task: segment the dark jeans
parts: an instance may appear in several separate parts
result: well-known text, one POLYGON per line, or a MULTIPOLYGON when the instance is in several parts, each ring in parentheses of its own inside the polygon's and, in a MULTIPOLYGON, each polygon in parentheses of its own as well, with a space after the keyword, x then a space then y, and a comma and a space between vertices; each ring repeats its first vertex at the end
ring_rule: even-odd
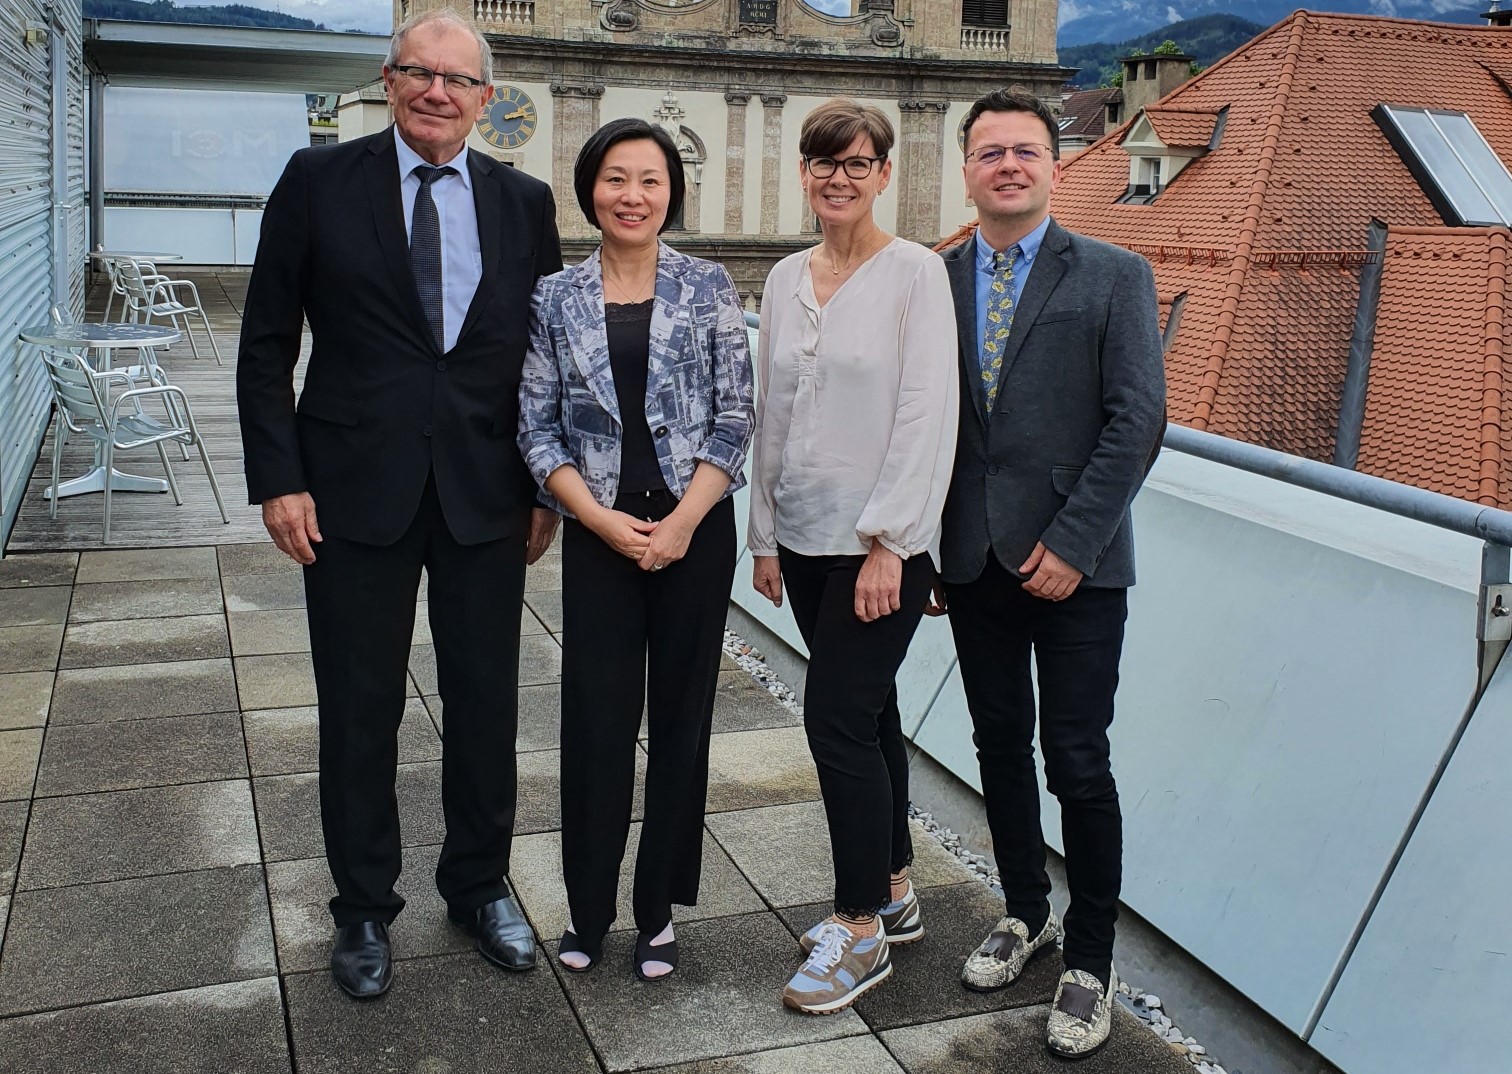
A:
POLYGON ((899 610, 867 624, 857 618, 854 609, 855 586, 866 557, 841 555, 809 556, 778 548, 784 585, 796 622, 810 652, 804 695, 804 726, 817 769, 828 822, 835 871, 835 910, 848 916, 867 916, 890 902, 890 873, 904 869, 913 859, 908 822, 908 755, 898 707, 895 677, 919 623, 935 573, 928 555, 915 556, 904 562, 899 610))
MULTIPOLYGON (((645 708, 649 734, 644 816, 635 871, 633 904, 636 927, 644 932, 658 933, 670 922, 672 904, 695 905, 699 890, 711 720, 736 555, 733 500, 726 498, 710 510, 693 534, 685 558, 657 572, 647 572, 574 520, 565 522, 563 540, 563 655, 560 763, 564 878, 574 931, 589 946, 598 944, 615 919, 618 881, 631 818, 637 736, 645 708)), ((638 517, 659 520, 674 510, 678 500, 665 492, 622 494, 615 507, 638 517)))
POLYGON ((329 906, 338 927, 366 920, 392 922, 405 904, 392 888, 401 871, 401 840, 395 789, 398 731, 405 708, 406 681, 421 568, 427 572, 429 616, 445 717, 441 797, 447 832, 436 872, 437 888, 450 906, 464 912, 504 896, 515 816, 519 619, 524 583, 524 535, 470 546, 457 544, 448 529, 431 479, 408 531, 392 546, 372 546, 328 536, 315 546, 316 562, 303 572, 319 711, 319 789, 326 854, 337 891, 329 906))
POLYGON ((1071 903, 1065 921, 1065 965, 1105 976, 1111 963, 1121 881, 1122 838, 1119 799, 1111 768, 1107 730, 1112 720, 1127 606, 1127 590, 1081 587, 1063 602, 1046 601, 1025 593, 1020 582, 991 557, 977 581, 945 587, 962 680, 975 731, 985 805, 1009 915, 1033 925, 1046 919, 1051 886, 1046 870, 1033 740, 1036 723, 1036 698, 1030 675, 1030 657, 1033 652, 1038 682, 1038 725, 1048 790, 1059 800, 1071 903))

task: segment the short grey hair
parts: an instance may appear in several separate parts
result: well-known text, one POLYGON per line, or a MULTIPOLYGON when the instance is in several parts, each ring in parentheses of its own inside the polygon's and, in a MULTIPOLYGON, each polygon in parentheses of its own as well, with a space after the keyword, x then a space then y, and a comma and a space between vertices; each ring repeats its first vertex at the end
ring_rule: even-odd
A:
POLYGON ((436 24, 458 28, 470 34, 479 46, 481 77, 487 85, 493 82, 493 68, 491 47, 475 25, 464 19, 452 9, 443 7, 411 15, 393 33, 384 66, 391 69, 397 66, 405 42, 410 33, 419 28, 436 24))

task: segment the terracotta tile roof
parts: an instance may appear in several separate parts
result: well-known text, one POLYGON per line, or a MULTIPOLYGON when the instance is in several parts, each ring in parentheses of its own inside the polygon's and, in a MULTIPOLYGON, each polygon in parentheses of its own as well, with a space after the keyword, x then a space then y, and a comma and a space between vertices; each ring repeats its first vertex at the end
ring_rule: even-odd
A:
POLYGON ((1194 109, 1153 107, 1144 109, 1144 116, 1150 123, 1156 135, 1168 146, 1191 147, 1205 147, 1210 144, 1219 116, 1219 109, 1194 109))
POLYGON ((1106 105, 1112 102, 1122 102, 1122 88, 1109 88, 1077 91, 1069 96, 1062 104, 1062 119, 1071 119, 1071 123, 1060 130, 1062 138, 1097 138, 1103 134, 1106 105))
MULTIPOLYGON (((1372 219, 1389 225, 1359 465, 1360 470, 1512 509, 1512 420, 1512 405, 1501 407, 1501 362, 1512 350, 1506 301, 1507 232, 1447 227, 1370 114, 1377 104, 1464 110, 1503 162, 1512 155, 1512 29, 1304 12, 1294 14, 1172 92, 1156 107, 1156 127, 1229 108, 1219 145, 1188 164, 1149 205, 1123 204, 1131 163, 1121 144, 1128 122, 1067 162, 1051 207, 1061 225, 1141 252, 1152 261, 1161 298, 1186 294, 1181 320, 1167 357, 1171 417, 1189 425, 1312 458, 1332 460, 1343 388, 1372 219)), ((969 226, 946 242, 971 235, 969 226)))

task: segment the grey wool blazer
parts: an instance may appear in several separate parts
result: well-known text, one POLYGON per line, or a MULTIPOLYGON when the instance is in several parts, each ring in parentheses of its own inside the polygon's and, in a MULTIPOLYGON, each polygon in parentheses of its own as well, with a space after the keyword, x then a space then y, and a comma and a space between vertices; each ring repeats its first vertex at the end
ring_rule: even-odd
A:
POLYGON ((1146 259, 1124 249, 1065 230, 1052 220, 1015 311, 993 413, 987 414, 978 358, 974 239, 944 253, 956 307, 962 382, 960 428, 954 470, 942 522, 941 577, 948 583, 968 583, 980 576, 989 553, 1014 574, 1039 541, 1084 574, 1083 586, 1125 588, 1136 581, 1130 508, 1165 420, 1165 381, 1154 274, 1146 259))

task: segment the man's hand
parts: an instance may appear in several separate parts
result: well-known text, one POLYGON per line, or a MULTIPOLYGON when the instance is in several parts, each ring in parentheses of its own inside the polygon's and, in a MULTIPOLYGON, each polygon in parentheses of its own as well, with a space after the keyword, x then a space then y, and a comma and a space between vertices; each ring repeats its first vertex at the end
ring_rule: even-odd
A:
POLYGON ((1044 546, 1043 542, 1038 542, 1029 557, 1019 568, 1017 572, 1031 576, 1021 585, 1023 589, 1038 598, 1054 601, 1063 600, 1074 593, 1083 577, 1081 572, 1044 546))
POLYGON ((279 549, 302 566, 313 564, 316 558, 311 544, 323 541, 317 523, 315 503, 306 491, 267 499, 262 504, 263 521, 268 532, 279 549))
POLYGON ((927 601, 924 611, 925 616, 937 617, 947 615, 949 610, 943 585, 937 577, 932 584, 931 599, 927 601))
POLYGON ((531 565, 538 561, 550 547, 557 529, 560 517, 554 510, 538 507, 533 509, 526 549, 526 564, 531 565))
POLYGON ((782 604, 782 582, 779 558, 775 556, 753 556, 753 586, 757 592, 769 599, 775 606, 780 608, 782 604))
POLYGON ((864 622, 871 622, 900 609, 900 592, 903 559, 873 538, 872 547, 859 573, 855 587, 854 608, 857 618, 864 622))

